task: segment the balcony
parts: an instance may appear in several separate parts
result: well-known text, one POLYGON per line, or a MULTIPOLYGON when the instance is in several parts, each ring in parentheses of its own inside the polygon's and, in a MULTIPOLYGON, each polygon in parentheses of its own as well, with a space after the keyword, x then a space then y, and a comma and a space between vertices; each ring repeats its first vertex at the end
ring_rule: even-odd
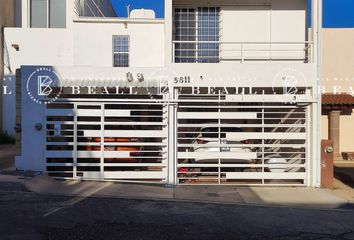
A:
POLYGON ((252 5, 230 2, 220 5, 209 6, 204 4, 197 3, 189 5, 183 5, 188 2, 185 0, 179 0, 174 2, 173 11, 173 21, 172 25, 173 31, 173 63, 223 63, 230 62, 234 63, 257 62, 265 63, 276 62, 286 62, 311 63, 313 60, 313 43, 309 41, 308 35, 307 16, 307 7, 304 1, 299 0, 289 1, 270 1, 254 0, 252 5))
POLYGON ((275 62, 289 62, 312 63, 312 52, 313 43, 309 41, 301 42, 233 42, 211 41, 173 41, 173 59, 174 63, 216 63, 233 62, 237 63, 254 62, 268 63, 275 62))

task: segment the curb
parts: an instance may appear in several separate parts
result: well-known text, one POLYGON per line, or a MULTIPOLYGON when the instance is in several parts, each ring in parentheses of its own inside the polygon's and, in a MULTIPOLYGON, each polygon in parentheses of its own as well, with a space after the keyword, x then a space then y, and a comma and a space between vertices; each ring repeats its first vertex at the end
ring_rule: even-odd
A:
MULTIPOLYGON (((347 200, 340 198, 343 202, 337 204, 333 204, 333 207, 325 207, 303 206, 301 204, 295 205, 297 204, 292 205, 273 203, 263 203, 265 204, 248 202, 241 196, 242 202, 215 201, 209 200, 199 200, 184 198, 175 198, 175 189, 172 189, 173 193, 171 198, 156 197, 124 196, 120 196, 100 194, 95 193, 91 194, 81 194, 61 193, 57 193, 42 191, 34 190, 29 184, 27 179, 22 184, 24 188, 31 192, 41 195, 58 196, 72 197, 81 199, 90 198, 104 198, 128 200, 147 201, 155 201, 186 203, 191 203, 221 205, 229 205, 249 207, 275 208, 282 208, 299 209, 310 210, 333 211, 338 211, 342 212, 351 211, 354 209, 354 203, 352 203, 347 200)), ((88 180, 83 182, 89 182, 88 180)))

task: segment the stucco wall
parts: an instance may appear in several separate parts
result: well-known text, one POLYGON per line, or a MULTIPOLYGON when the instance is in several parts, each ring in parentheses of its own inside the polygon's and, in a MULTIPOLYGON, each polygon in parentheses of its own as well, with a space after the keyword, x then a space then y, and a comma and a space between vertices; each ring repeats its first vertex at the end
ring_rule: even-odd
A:
POLYGON ((343 91, 348 91, 349 87, 354 85, 354 28, 349 28, 345 29, 323 29, 323 71, 324 79, 323 84, 330 92, 333 86, 341 86, 343 91))
MULTIPOLYGON (((325 87, 326 92, 333 92, 334 88, 339 89, 343 92, 348 92, 353 94, 354 82, 354 28, 350 29, 323 29, 323 87, 325 87)), ((340 152, 350 151, 354 151, 353 131, 354 121, 354 115, 353 112, 351 116, 341 116, 340 123, 340 152)), ((328 121, 326 116, 322 116, 322 139, 328 139, 328 121)))
MULTIPOLYGON (((84 66, 113 67, 112 38, 113 35, 130 35, 130 67, 162 67, 164 64, 164 22, 161 20, 152 20, 148 23, 143 20, 125 24, 126 21, 116 20, 106 20, 109 22, 90 22, 76 21, 67 28, 58 29, 51 28, 47 29, 31 28, 7 28, 4 30, 5 34, 5 41, 8 48, 8 56, 12 72, 5 68, 5 74, 8 80, 9 90, 15 91, 15 75, 14 71, 22 65, 72 66, 84 66), (13 44, 19 45, 18 50, 10 46, 13 44)), ((3 118, 4 121, 3 126, 10 134, 14 135, 15 119, 15 98, 11 94, 4 97, 4 112, 7 111, 7 116, 3 118)))
POLYGON ((109 23, 105 22, 99 23, 93 23, 81 22, 73 24, 74 52, 74 65, 79 66, 88 66, 109 67, 113 67, 112 39, 113 35, 130 35, 130 67, 162 67, 164 64, 164 26, 163 21, 154 21, 149 23, 109 23))

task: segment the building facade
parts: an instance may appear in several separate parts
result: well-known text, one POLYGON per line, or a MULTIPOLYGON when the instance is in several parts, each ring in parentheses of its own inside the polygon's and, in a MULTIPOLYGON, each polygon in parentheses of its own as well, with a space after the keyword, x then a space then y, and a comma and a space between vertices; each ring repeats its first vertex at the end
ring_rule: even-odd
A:
POLYGON ((156 19, 153 10, 133 10, 128 18, 115 17, 108 2, 101 0, 32 1, 22 0, 22 28, 5 28, 5 43, 15 46, 9 50, 12 68, 19 69, 17 76, 18 108, 19 115, 17 128, 22 149, 16 159, 17 169, 44 171, 53 177, 179 184, 287 185, 316 187, 320 185, 320 159, 319 155, 321 98, 318 93, 321 64, 320 57, 321 1, 312 1, 312 29, 307 26, 309 11, 305 0, 275 0, 209 1, 165 0, 165 19, 156 19))
POLYGON ((354 105, 354 67, 353 69, 354 57, 353 45, 354 37, 354 28, 327 28, 323 30, 323 76, 322 87, 328 101, 323 110, 322 119, 322 139, 330 139, 334 142, 335 152, 335 160, 342 160, 344 154, 344 158, 349 158, 347 153, 354 153, 354 145, 352 139, 352 132, 351 128, 354 123, 354 117, 352 113, 352 109, 354 105))

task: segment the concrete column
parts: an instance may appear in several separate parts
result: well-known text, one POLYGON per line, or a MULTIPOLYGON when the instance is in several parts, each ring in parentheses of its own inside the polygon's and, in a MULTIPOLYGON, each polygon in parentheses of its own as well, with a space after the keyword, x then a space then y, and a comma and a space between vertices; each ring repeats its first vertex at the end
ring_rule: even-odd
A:
POLYGON ((342 157, 340 153, 340 119, 341 111, 331 111, 328 116, 329 120, 329 140, 332 140, 333 142, 333 146, 334 150, 333 155, 334 153, 334 160, 342 160, 342 157))

